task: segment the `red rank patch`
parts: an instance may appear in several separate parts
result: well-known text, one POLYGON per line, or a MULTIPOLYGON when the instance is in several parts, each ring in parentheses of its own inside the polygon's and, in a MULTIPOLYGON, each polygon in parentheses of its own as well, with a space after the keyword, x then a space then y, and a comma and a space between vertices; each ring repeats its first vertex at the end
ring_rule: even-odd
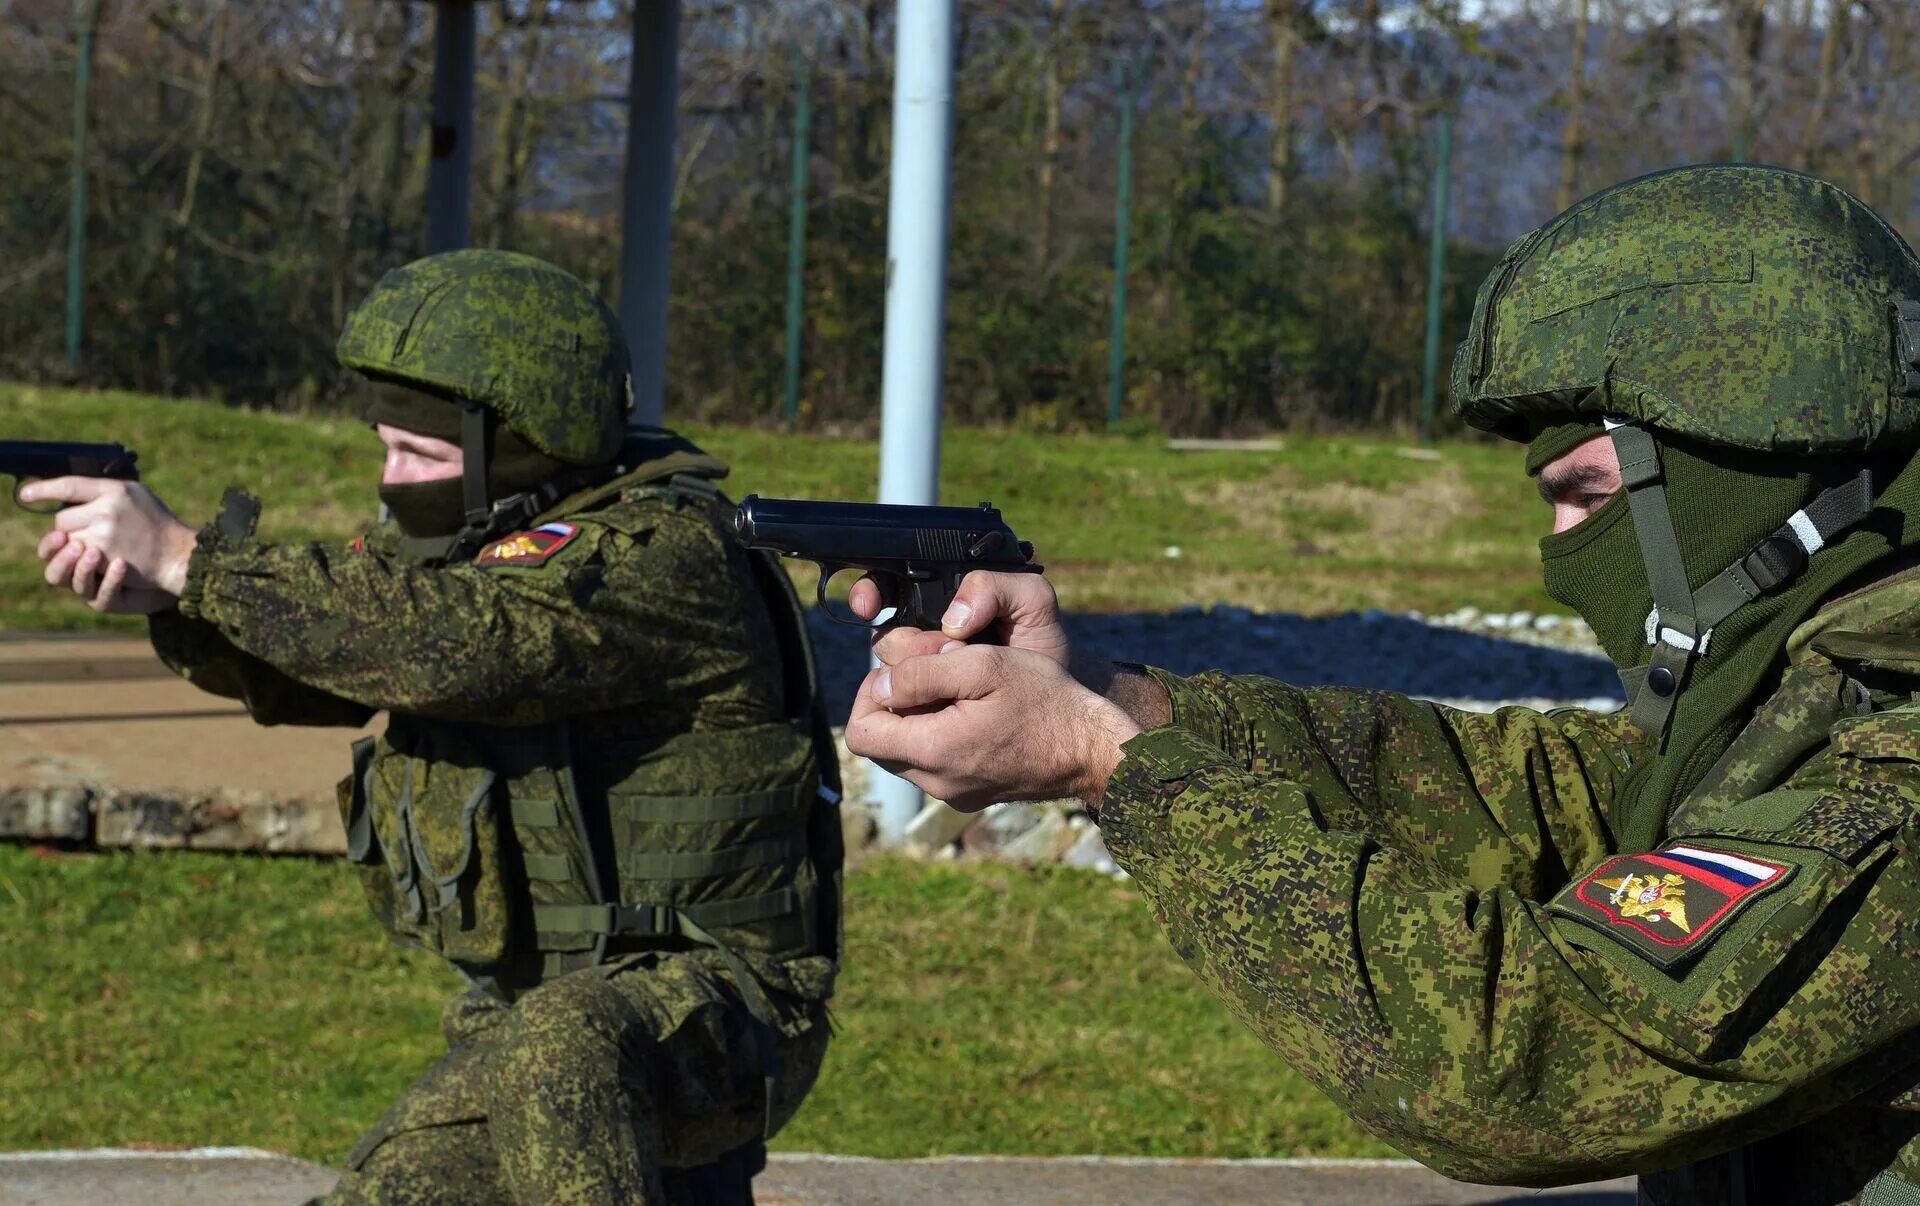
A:
POLYGON ((1607 933, 1666 970, 1697 956, 1751 900, 1787 881, 1794 867, 1694 844, 1672 843, 1656 851, 1608 859, 1550 902, 1550 910, 1607 933))
POLYGON ((524 567, 541 565, 578 536, 579 528, 563 523, 549 523, 532 530, 508 536, 484 548, 474 560, 477 567, 513 566, 524 567))

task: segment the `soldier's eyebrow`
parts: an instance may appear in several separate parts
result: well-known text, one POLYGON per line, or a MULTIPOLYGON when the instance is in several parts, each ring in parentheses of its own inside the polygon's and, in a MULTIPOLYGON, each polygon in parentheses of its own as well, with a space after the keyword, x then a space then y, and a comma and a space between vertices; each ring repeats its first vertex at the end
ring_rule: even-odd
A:
POLYGON ((1581 493, 1614 493, 1619 487, 1605 468, 1597 465, 1576 465, 1553 472, 1541 472, 1538 481, 1538 493, 1549 506, 1581 493))

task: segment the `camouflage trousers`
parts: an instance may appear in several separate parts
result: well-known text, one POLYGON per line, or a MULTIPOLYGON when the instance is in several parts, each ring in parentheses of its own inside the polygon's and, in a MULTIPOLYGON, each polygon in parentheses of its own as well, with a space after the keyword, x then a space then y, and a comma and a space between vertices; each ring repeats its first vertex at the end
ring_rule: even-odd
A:
POLYGON ((331 1206, 517 1203, 672 1203, 716 1200, 714 1185, 731 1177, 744 1192, 725 1196, 750 1201, 745 1181, 758 1168, 714 1163, 776 1130, 792 1117, 817 1076, 829 1034, 824 1004, 791 1002, 791 1021, 777 1031, 754 1022, 726 970, 703 953, 648 957, 566 975, 534 989, 509 1007, 477 991, 453 1000, 442 1016, 450 1051, 424 1073, 350 1153, 342 1180, 325 1202, 331 1206), (775 1044, 778 1073, 769 1092, 762 1053, 764 1043, 775 1044))

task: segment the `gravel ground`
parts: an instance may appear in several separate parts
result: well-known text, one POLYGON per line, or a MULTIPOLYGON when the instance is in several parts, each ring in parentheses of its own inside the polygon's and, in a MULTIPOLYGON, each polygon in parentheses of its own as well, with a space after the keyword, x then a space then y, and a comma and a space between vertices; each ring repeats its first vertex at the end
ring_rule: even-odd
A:
MULTIPOLYGON (((1579 706, 1612 711, 1623 699, 1618 679, 1580 619, 1522 613, 1484 615, 1468 607, 1437 618, 1372 610, 1319 619, 1220 605, 1207 609, 1192 607, 1169 614, 1130 613, 1069 615, 1066 621, 1076 648, 1116 660, 1143 662, 1187 675, 1209 669, 1271 676, 1296 685, 1343 685, 1395 691, 1482 711, 1513 703, 1536 707, 1579 706)), ((808 610, 832 715, 844 718, 866 669, 866 633, 808 610)))

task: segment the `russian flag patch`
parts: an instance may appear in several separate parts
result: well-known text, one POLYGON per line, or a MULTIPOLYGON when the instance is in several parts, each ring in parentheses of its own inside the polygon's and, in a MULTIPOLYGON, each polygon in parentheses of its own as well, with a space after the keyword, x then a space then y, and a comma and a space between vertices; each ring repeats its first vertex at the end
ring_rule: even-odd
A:
POLYGON ((1754 899, 1789 880, 1794 867, 1692 843, 1675 843, 1648 853, 1618 856, 1602 863, 1555 897, 1548 909, 1599 930, 1629 946, 1663 969, 1675 968, 1698 955, 1740 910, 1754 899))
POLYGON ((485 547, 475 558, 474 565, 482 568, 505 566, 529 567, 543 564, 578 535, 579 529, 573 525, 555 522, 531 530, 510 535, 485 547))

